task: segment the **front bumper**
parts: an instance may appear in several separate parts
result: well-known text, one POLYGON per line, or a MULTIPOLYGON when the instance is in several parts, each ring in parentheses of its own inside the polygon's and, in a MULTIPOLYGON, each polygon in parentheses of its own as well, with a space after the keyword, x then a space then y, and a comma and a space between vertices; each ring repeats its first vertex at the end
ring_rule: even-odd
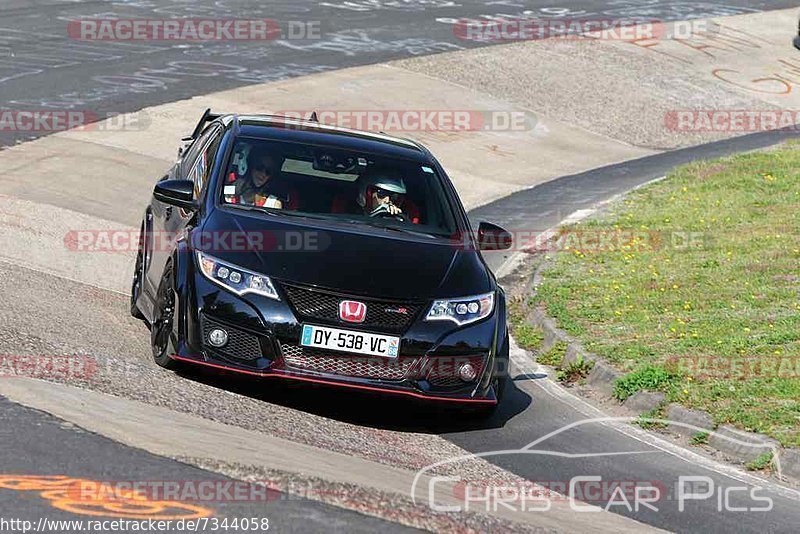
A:
MULTIPOLYGON (((420 320, 419 312, 410 325, 401 331, 388 331, 369 327, 359 328, 301 316, 279 283, 281 302, 255 295, 238 296, 212 284, 199 274, 188 273, 188 279, 178 297, 178 338, 173 359, 216 370, 238 373, 252 377, 284 379, 393 395, 401 395, 432 401, 491 405, 499 402, 492 383, 497 369, 504 370, 508 365, 499 358, 505 337, 505 299, 497 298, 493 315, 479 322, 462 327, 443 321, 428 322, 420 320), (401 338, 399 357, 390 359, 301 347, 299 342, 303 323, 396 335, 401 338), (213 327, 221 327, 229 331, 229 342, 224 349, 215 349, 206 342, 208 330, 213 327), (480 371, 474 381, 463 381, 458 376, 458 366, 468 362, 480 371)), ((426 304, 420 308, 422 314, 428 310, 426 304)))

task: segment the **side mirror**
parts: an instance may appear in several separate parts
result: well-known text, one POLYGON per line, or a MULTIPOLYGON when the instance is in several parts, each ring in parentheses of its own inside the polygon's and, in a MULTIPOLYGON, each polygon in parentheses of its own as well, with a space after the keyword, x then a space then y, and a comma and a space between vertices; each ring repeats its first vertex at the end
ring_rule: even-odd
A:
POLYGON ((156 183, 153 194, 155 199, 161 202, 187 210, 197 210, 197 205, 194 199, 194 183, 190 180, 164 180, 156 183))
POLYGON ((513 243, 513 238, 511 233, 500 227, 491 223, 485 222, 480 222, 478 230, 478 247, 480 250, 493 251, 506 250, 511 248, 513 243))

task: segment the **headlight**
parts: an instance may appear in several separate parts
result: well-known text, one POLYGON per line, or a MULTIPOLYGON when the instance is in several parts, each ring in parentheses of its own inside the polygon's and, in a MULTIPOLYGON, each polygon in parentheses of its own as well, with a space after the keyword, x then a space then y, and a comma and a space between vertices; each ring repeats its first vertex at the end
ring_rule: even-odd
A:
POLYGON ((494 293, 489 293, 477 296, 435 301, 431 307, 426 317, 426 320, 449 320, 461 325, 471 323, 482 319, 488 316, 492 313, 494 306, 494 293))
POLYGON ((206 278, 240 296, 248 293, 261 295, 272 299, 281 300, 271 281, 268 277, 217 259, 201 252, 197 252, 197 260, 201 271, 206 278))

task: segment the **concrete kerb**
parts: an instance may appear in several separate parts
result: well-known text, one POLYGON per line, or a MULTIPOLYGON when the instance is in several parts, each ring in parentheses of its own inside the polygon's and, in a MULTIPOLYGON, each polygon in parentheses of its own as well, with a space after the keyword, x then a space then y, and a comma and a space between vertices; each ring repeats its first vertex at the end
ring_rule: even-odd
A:
POLYGON ((653 412, 663 406, 666 401, 666 395, 661 392, 644 391, 642 390, 635 393, 626 399, 623 403, 624 407, 634 413, 640 414, 653 412))
POLYGON ((779 442, 764 435, 743 431, 729 425, 720 425, 714 433, 709 435, 709 445, 729 456, 747 463, 755 461, 765 454, 772 453, 774 458, 778 456, 779 442))
POLYGON ((706 411, 689 409, 676 403, 672 403, 667 408, 666 414, 668 419, 677 423, 669 426, 671 431, 690 437, 695 434, 691 427, 695 427, 710 430, 714 428, 713 418, 706 411))
POLYGON ((794 448, 784 449, 779 451, 777 460, 782 468, 784 474, 797 480, 800 480, 800 449, 794 448))

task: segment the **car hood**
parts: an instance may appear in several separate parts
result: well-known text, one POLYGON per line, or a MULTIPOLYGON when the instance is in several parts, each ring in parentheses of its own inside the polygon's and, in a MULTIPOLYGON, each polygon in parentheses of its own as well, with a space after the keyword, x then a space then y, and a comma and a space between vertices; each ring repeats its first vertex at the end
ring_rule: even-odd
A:
POLYGON ((279 282, 288 282, 319 287, 356 295, 404 299, 425 299, 464 296, 489 292, 492 286, 488 270, 476 250, 444 241, 435 241, 398 232, 326 223, 304 219, 273 218, 261 213, 235 212, 217 209, 202 228, 201 239, 194 239, 195 247, 223 260, 266 275, 279 282), (254 245, 261 241, 263 246, 246 246, 244 236, 254 245))

